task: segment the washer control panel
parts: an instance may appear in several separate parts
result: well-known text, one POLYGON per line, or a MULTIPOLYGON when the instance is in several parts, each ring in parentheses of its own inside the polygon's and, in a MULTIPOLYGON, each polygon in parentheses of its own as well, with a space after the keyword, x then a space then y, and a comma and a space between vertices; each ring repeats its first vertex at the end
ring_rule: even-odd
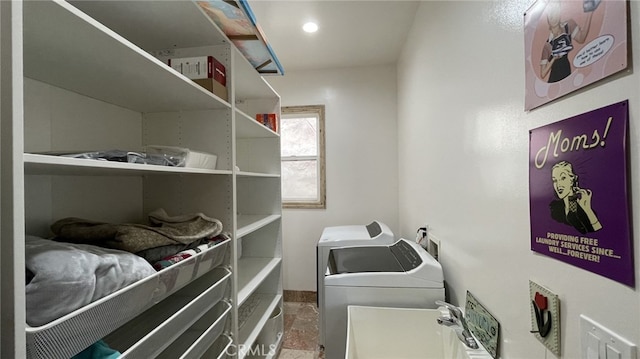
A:
POLYGON ((405 271, 408 271, 416 268, 421 265, 423 261, 419 254, 414 247, 404 240, 401 240, 390 246, 390 249, 405 271))

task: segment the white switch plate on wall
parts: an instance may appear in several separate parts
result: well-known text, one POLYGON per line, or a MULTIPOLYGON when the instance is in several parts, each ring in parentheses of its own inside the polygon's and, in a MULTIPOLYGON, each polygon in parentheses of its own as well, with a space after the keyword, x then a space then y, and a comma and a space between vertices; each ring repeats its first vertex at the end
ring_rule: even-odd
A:
POLYGON ((637 359, 637 350, 636 345, 589 318, 581 314, 580 319, 581 347, 582 349, 582 358, 589 359, 637 359))

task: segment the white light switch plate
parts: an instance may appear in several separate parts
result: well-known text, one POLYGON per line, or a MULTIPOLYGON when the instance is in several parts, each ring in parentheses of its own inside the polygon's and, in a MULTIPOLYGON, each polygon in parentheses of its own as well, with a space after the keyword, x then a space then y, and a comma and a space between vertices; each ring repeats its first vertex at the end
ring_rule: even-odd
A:
POLYGON ((584 315, 580 315, 580 322, 582 358, 595 359, 637 359, 637 348, 635 344, 630 342, 624 338, 608 329, 584 315))

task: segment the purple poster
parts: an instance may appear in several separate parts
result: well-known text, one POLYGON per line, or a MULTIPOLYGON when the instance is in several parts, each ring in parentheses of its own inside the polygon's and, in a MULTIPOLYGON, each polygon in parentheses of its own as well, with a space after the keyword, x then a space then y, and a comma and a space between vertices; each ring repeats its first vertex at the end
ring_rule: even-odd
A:
POLYGON ((531 249, 535 251, 630 286, 635 286, 629 213, 630 211, 627 178, 627 143, 628 101, 623 101, 551 124, 530 131, 530 153, 529 176, 531 232, 531 249))

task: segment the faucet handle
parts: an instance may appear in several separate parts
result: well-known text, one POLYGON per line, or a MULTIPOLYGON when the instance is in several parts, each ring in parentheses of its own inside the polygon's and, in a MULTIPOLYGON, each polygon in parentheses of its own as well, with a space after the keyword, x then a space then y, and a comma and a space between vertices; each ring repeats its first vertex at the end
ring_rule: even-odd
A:
POLYGON ((460 308, 449 303, 442 301, 439 300, 435 301, 435 305, 446 307, 454 317, 459 318, 457 319, 462 318, 462 312, 460 308))
POLYGON ((468 347, 472 349, 476 349, 479 347, 475 339, 471 333, 468 327, 465 319, 460 308, 449 303, 442 301, 435 301, 435 304, 444 307, 448 309, 450 313, 453 318, 450 319, 446 318, 438 318, 437 320, 438 324, 448 326, 459 325, 459 329, 455 331, 459 339, 468 347))

